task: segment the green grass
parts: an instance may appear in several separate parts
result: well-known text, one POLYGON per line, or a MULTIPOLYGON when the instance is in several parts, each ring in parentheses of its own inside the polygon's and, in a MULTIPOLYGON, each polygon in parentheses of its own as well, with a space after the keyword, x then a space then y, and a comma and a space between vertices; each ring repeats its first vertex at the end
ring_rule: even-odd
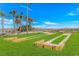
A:
POLYGON ((5 37, 19 37, 19 38, 32 36, 33 35, 44 34, 42 33, 32 33, 28 34, 22 34, 12 35, 8 36, 10 35, 6 36, 2 36, 5 37))
POLYGON ((67 53, 69 55, 79 55, 79 32, 74 32, 71 37, 71 39, 70 37, 64 49, 64 53, 67 53))
POLYGON ((48 41, 62 34, 59 32, 54 33, 56 34, 49 35, 45 37, 44 36, 45 41, 48 41))
MULTIPOLYGON (((40 54, 45 55, 49 54, 49 52, 50 51, 51 52, 50 50, 37 47, 33 46, 33 43, 38 40, 40 40, 44 38, 46 40, 50 39, 51 37, 52 39, 52 35, 54 37, 58 35, 58 33, 54 35, 55 34, 49 35, 48 35, 41 33, 36 33, 38 34, 33 34, 34 35, 40 34, 41 35, 36 38, 31 38, 33 39, 29 40, 22 42, 17 43, 4 41, 3 39, 7 37, 1 37, 0 40, 0 55, 19 55, 17 56, 24 55, 42 55, 40 54), (43 53, 41 52, 45 52, 47 53, 43 53), (48 52, 46 52, 46 51, 48 51, 48 52)), ((29 37, 30 35, 28 34, 29 35, 23 34, 19 36, 22 37, 29 37)), ((31 35, 32 36, 32 33, 31 35)))
MULTIPOLYGON (((23 42, 19 42, 17 43, 13 42, 9 42, 4 40, 2 40, 8 36, 2 37, 0 37, 0 56, 64 56, 75 55, 79 55, 79 33, 75 33, 77 32, 73 33, 72 34, 68 41, 67 41, 65 46, 63 50, 61 51, 54 51, 47 49, 34 46, 33 43, 38 40, 42 39, 49 40, 54 37, 58 35, 58 33, 56 34, 48 35, 41 33, 40 32, 41 36, 40 34, 37 38, 30 39, 32 40, 27 40, 23 42)), ((26 37, 31 36, 29 35, 31 34, 26 35, 27 34, 18 35, 21 37, 26 37)), ((36 34, 32 34, 31 35, 35 35, 36 34)), ((36 36, 38 34, 37 32, 36 36)))
POLYGON ((67 36, 62 35, 64 36, 62 36, 51 43, 58 44, 67 36))

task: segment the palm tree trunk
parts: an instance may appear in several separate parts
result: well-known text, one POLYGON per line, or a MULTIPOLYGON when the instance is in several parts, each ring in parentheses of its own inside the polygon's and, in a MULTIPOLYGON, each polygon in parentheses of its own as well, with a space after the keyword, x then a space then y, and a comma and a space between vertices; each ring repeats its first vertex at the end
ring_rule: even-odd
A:
POLYGON ((28 21, 26 27, 27 33, 28 35, 28 21))
POLYGON ((4 32, 4 16, 2 16, 2 32, 4 32))
POLYGON ((27 8, 26 6, 27 10, 26 9, 27 12, 27 28, 26 26, 27 33, 28 35, 28 2, 27 4, 27 8))
POLYGON ((13 20, 14 32, 16 32, 15 21, 15 16, 13 16, 13 20))
POLYGON ((31 30, 31 22, 29 22, 29 30, 31 30))
POLYGON ((20 18, 20 32, 22 32, 22 23, 20 18))
POLYGON ((17 31, 17 36, 19 34, 18 29, 18 24, 16 24, 17 28, 16 27, 17 31))

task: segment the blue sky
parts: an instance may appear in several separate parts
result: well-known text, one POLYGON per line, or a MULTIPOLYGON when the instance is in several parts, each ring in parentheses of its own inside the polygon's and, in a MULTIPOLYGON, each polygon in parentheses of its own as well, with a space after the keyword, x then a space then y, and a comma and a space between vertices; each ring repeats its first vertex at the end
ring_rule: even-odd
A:
POLYGON ((77 4, 73 4, 69 3, 70 4, 64 3, 66 4, 62 3, 64 4, 60 3, 45 3, 47 4, 43 3, 41 3, 33 4, 35 3, 31 4, 33 3, 29 4, 29 8, 31 9, 31 11, 29 10, 29 15, 34 21, 33 27, 44 28, 78 28, 79 26, 79 4, 75 3, 77 4))
MULTIPOLYGON (((47 3, 31 3, 29 4, 28 13, 29 17, 33 19, 32 26, 36 28, 79 28, 79 4, 75 3, 76 4, 71 3, 73 4, 69 3, 49 3, 51 4, 47 3)), ((4 13, 8 15, 8 17, 5 17, 4 21, 5 19, 5 28, 13 27, 12 18, 12 17, 8 12, 11 10, 16 10, 18 15, 20 12, 21 11, 22 11, 24 16, 26 15, 26 4, 22 3, 18 4, 18 3, 15 4, 11 3, 7 4, 9 3, 4 3, 0 4, 0 10, 4 12, 4 13)), ((0 16, 0 21, 1 21, 1 17, 0 16)), ((1 29, 1 25, 0 26, 1 29)), ((23 23, 24 25, 24 22, 23 23)), ((1 22, 0 23, 1 24, 1 22)))
MULTIPOLYGON (((4 21, 4 27, 7 28, 13 28, 13 24, 12 15, 10 14, 9 13, 10 10, 16 10, 18 16, 20 13, 21 12, 23 12, 23 16, 26 16, 26 4, 20 3, 0 3, 0 11, 1 11, 6 15, 8 16, 5 16, 4 21)), ((0 28, 2 28, 1 23, 1 15, 0 18, 0 28)), ((24 23, 24 22, 23 21, 23 23, 24 23)))

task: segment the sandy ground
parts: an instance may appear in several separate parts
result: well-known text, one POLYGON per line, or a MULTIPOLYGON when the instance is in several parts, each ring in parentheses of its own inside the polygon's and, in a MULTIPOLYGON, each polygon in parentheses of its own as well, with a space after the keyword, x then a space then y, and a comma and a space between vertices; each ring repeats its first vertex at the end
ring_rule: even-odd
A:
POLYGON ((42 32, 48 35, 54 34, 55 33, 46 32, 42 32))
POLYGON ((28 39, 22 38, 13 37, 11 38, 5 38, 4 40, 12 42, 21 42, 26 40, 28 39))

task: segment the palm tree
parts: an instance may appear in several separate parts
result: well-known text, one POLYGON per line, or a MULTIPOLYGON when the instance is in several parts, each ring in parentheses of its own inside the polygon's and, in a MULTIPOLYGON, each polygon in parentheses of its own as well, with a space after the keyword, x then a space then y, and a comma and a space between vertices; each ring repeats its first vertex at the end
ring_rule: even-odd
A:
MULTIPOLYGON (((18 24, 20 23, 18 14, 16 17, 15 15, 15 23, 17 27, 17 31, 18 31, 18 24)), ((18 33, 19 32, 17 32, 17 33, 18 33)))
POLYGON ((29 28, 30 31, 32 28, 31 24, 32 20, 31 18, 28 18, 29 28))
POLYGON ((20 32, 22 32, 22 21, 21 21, 23 17, 23 13, 21 11, 20 16, 20 32))
POLYGON ((31 25, 32 19, 28 17, 28 18, 27 20, 27 16, 25 16, 25 19, 27 23, 26 30, 27 28, 27 34, 29 30, 30 28, 31 30, 31 25))
POLYGON ((2 32, 4 32, 4 18, 5 14, 1 11, 0 10, 0 14, 2 18, 1 22, 2 26, 2 32))
POLYGON ((26 28, 27 32, 28 35, 28 4, 27 2, 26 7, 27 16, 25 16, 25 17, 27 24, 26 28))
POLYGON ((15 10, 10 10, 12 11, 8 11, 10 12, 8 13, 13 15, 13 20, 14 32, 16 32, 15 24, 15 20, 16 12, 15 10))
POLYGON ((28 35, 28 18, 29 17, 25 16, 26 26, 26 30, 28 35))

